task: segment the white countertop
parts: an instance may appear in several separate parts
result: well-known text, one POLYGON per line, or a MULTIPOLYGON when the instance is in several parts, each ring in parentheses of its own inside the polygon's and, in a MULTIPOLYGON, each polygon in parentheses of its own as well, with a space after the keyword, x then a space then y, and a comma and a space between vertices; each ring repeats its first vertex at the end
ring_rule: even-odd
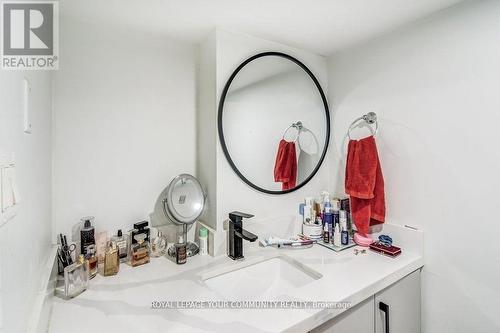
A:
POLYGON ((133 268, 125 264, 121 265, 118 275, 111 277, 96 276, 90 283, 89 289, 69 301, 54 297, 48 332, 53 333, 86 333, 90 331, 105 332, 229 332, 304 332, 318 326, 343 311, 328 309, 152 309, 152 301, 172 301, 223 300, 220 295, 211 290, 204 284, 202 277, 209 272, 226 267, 236 267, 257 258, 281 254, 291 257, 323 275, 321 278, 299 288, 291 288, 285 297, 289 299, 308 301, 350 302, 353 306, 423 266, 423 259, 420 254, 404 251, 398 258, 390 258, 367 250, 366 254, 355 255, 353 248, 338 253, 317 245, 309 249, 294 250, 286 249, 263 248, 256 245, 249 250, 246 246, 244 261, 234 261, 226 256, 214 257, 196 255, 183 265, 177 265, 166 258, 152 258, 149 264, 133 268))

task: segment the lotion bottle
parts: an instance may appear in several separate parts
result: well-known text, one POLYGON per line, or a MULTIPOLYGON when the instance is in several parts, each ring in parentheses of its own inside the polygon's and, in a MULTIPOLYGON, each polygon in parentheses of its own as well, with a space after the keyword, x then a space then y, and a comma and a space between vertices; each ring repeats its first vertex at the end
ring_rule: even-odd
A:
POLYGON ((341 245, 341 235, 339 223, 335 223, 335 225, 333 241, 334 246, 340 247, 341 245))
POLYGON ((85 217, 81 219, 82 223, 83 223, 83 227, 80 231, 81 247, 81 254, 85 255, 87 254, 87 250, 90 245, 96 245, 95 238, 95 230, 93 226, 92 225, 93 220, 94 222, 94 217, 88 216, 90 217, 85 217))
POLYGON ((304 202, 305 202, 303 219, 303 223, 307 224, 311 223, 313 217, 312 216, 312 212, 313 208, 312 203, 313 199, 309 197, 307 199, 306 197, 304 202))
POLYGON ((341 231, 341 244, 344 245, 348 245, 349 241, 348 233, 347 228, 347 213, 345 210, 341 210, 339 215, 341 231))
POLYGON ((330 241, 330 234, 328 228, 328 226, 325 222, 323 230, 323 242, 325 243, 329 243, 330 241))
POLYGON ((329 235, 329 240, 332 240, 333 232, 333 216, 331 204, 328 196, 325 196, 324 200, 324 217, 323 221, 326 226, 327 224, 329 235))
POLYGON ((199 238, 200 254, 203 255, 208 255, 208 231, 206 228, 202 227, 199 231, 199 238))

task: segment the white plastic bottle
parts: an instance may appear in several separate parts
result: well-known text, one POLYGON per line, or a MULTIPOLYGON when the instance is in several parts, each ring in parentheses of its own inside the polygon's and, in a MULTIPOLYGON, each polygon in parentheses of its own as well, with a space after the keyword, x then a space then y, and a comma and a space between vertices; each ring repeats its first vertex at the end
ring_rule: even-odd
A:
POLYGON ((305 202, 303 219, 303 223, 307 224, 312 223, 314 223, 314 220, 312 215, 313 203, 313 198, 309 197, 308 197, 303 201, 305 202))
POLYGON ((200 254, 203 255, 208 255, 208 231, 206 228, 202 227, 199 231, 199 246, 200 254))
POLYGON ((336 246, 340 247, 341 245, 341 233, 339 223, 337 223, 335 224, 334 235, 334 246, 336 246))
POLYGON ((341 209, 339 217, 340 216, 339 221, 340 219, 341 237, 341 244, 344 245, 348 245, 349 241, 349 237, 347 227, 347 212, 344 210, 342 210, 341 209))

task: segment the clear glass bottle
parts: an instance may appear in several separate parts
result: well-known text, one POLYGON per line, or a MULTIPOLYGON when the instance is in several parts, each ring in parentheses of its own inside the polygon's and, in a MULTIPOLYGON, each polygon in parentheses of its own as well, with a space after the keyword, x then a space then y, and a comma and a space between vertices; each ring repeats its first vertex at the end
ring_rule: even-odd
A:
POLYGON ((104 265, 104 276, 109 276, 118 274, 120 261, 118 247, 114 241, 109 241, 107 247, 105 254, 104 265))
POLYGON ((151 257, 159 257, 165 255, 167 247, 167 238, 163 235, 161 231, 157 229, 157 230, 154 231, 154 236, 151 241, 151 257))
POLYGON ((127 259, 128 255, 128 242, 127 237, 123 236, 122 231, 120 228, 117 233, 117 235, 113 236, 111 240, 115 243, 118 249, 120 261, 124 263, 127 259))
POLYGON ((71 298, 76 296, 83 292, 88 287, 89 275, 88 266, 85 260, 83 255, 80 255, 76 262, 64 268, 64 294, 66 298, 71 298))
POLYGON ((101 266, 104 262, 104 259, 107 248, 108 242, 109 242, 108 231, 100 231, 95 234, 95 237, 96 255, 98 259, 98 262, 101 266))
POLYGON ((149 263, 150 259, 150 255, 149 244, 146 240, 147 234, 141 233, 133 236, 136 242, 131 245, 131 265, 133 267, 149 263))
POLYGON ((98 271, 98 258, 96 254, 96 249, 95 245, 89 245, 87 249, 87 253, 85 256, 85 258, 87 262, 89 274, 89 278, 91 279, 95 277, 97 275, 98 271))

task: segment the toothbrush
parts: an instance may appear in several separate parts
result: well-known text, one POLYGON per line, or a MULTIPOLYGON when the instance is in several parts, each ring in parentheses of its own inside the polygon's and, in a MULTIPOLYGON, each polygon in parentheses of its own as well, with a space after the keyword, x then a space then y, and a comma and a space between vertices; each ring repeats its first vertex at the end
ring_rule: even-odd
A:
POLYGON ((278 245, 278 246, 283 245, 293 246, 310 245, 314 243, 312 240, 307 240, 287 239, 283 239, 276 237, 271 236, 266 239, 261 240, 260 242, 263 246, 278 245))

